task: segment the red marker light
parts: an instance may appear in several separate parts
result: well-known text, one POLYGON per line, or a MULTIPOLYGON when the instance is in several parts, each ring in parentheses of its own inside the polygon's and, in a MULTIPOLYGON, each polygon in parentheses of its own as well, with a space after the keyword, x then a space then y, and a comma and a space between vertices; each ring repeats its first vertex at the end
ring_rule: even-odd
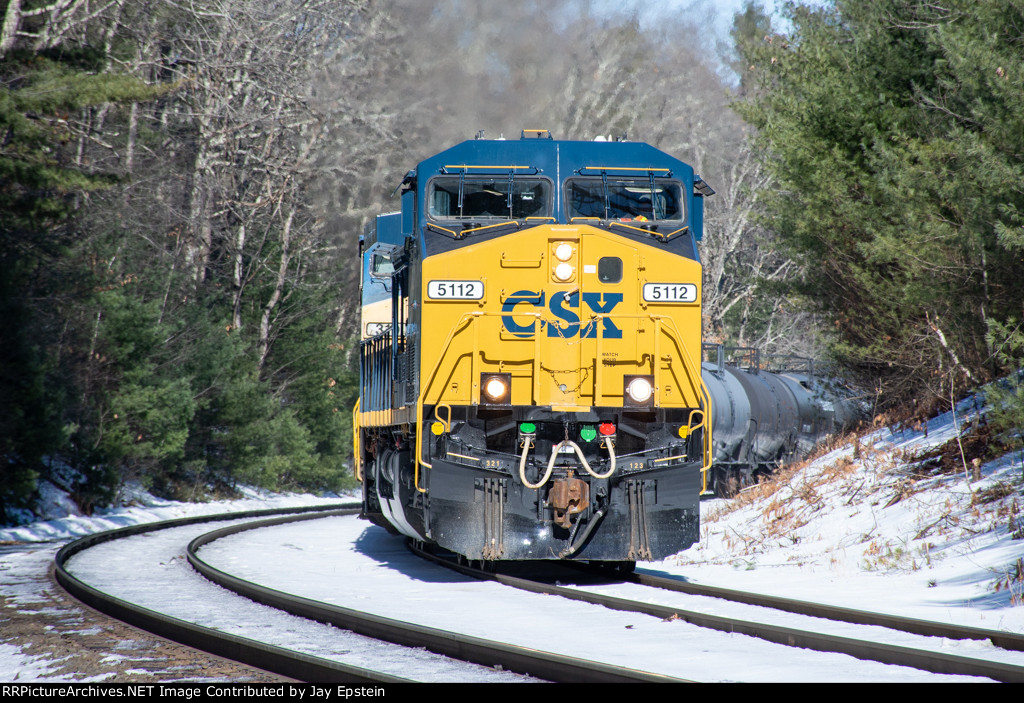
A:
POLYGON ((601 423, 598 428, 599 433, 603 436, 610 436, 616 434, 616 426, 612 423, 601 423))

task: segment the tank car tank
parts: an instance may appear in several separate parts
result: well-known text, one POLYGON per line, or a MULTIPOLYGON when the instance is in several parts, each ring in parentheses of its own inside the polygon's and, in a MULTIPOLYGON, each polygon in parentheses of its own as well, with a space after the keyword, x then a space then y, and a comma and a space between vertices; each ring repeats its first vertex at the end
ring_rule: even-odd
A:
POLYGON ((709 359, 702 363, 702 379, 712 400, 713 463, 705 493, 728 496, 774 470, 782 463, 802 458, 829 435, 851 426, 864 415, 859 402, 841 389, 837 383, 818 377, 813 360, 789 356, 774 366, 763 364, 756 349, 703 345, 709 359), (739 363, 726 363, 726 359, 740 359, 739 363))

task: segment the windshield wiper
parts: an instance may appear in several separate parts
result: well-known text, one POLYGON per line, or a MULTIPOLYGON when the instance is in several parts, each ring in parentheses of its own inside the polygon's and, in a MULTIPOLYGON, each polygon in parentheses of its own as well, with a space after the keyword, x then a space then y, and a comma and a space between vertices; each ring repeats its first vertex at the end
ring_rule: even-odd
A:
POLYGON ((447 235, 456 240, 460 240, 471 234, 478 233, 483 231, 510 225, 515 226, 517 230, 522 227, 522 222, 513 219, 511 220, 505 220, 488 225, 476 226, 476 223, 468 222, 464 224, 453 225, 457 227, 461 226, 461 229, 453 229, 439 225, 433 222, 427 222, 426 227, 434 231, 447 235))

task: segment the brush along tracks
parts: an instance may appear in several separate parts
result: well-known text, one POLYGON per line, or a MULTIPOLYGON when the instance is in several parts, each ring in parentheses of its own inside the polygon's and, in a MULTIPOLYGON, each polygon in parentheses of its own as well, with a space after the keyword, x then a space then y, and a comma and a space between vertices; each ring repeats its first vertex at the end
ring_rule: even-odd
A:
MULTIPOLYGON (((202 561, 197 550, 217 539, 246 530, 303 520, 354 514, 359 510, 320 510, 299 515, 284 515, 236 524, 195 537, 185 549, 189 564, 209 580, 251 600, 306 618, 395 644, 424 649, 465 662, 516 672, 555 682, 672 682, 678 679, 464 635, 377 616, 292 595, 240 579, 202 561)), ((250 514, 232 514, 156 523, 93 535, 69 544, 58 554, 56 572, 59 583, 80 600, 102 612, 175 641, 295 679, 312 682, 395 683, 409 679, 302 654, 171 617, 111 595, 85 583, 66 569, 68 560, 87 549, 123 537, 208 521, 265 516, 279 511, 262 511, 250 514)))
POLYGON ((700 627, 755 637, 778 644, 825 652, 839 653, 886 664, 907 666, 935 673, 985 677, 1004 682, 1024 682, 1024 666, 939 652, 924 648, 911 647, 814 631, 640 601, 589 591, 586 587, 596 585, 592 577, 603 575, 603 583, 629 583, 653 588, 709 597, 842 623, 875 626, 918 635, 956 640, 986 640, 1003 649, 1024 651, 1024 635, 934 622, 694 584, 680 580, 641 573, 631 574, 599 566, 589 567, 584 564, 565 565, 560 574, 549 565, 550 578, 543 581, 477 568, 428 553, 413 546, 413 550, 422 556, 477 578, 488 579, 522 590, 553 595, 606 607, 615 610, 645 614, 667 620, 681 620, 700 627), (589 575, 588 584, 573 588, 554 583, 573 580, 573 573, 589 575))

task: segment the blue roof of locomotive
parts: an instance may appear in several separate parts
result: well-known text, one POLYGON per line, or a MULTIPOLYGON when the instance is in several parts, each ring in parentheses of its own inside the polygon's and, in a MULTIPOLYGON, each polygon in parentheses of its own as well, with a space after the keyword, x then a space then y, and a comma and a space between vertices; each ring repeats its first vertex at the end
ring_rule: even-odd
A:
MULTIPOLYGON (((554 180, 555 205, 553 214, 559 222, 565 222, 561 183, 567 178, 578 175, 581 168, 606 168, 610 173, 622 169, 644 169, 640 171, 617 171, 616 176, 632 172, 638 177, 647 177, 646 169, 668 169, 672 176, 682 181, 686 192, 692 192, 694 181, 693 167, 645 143, 629 142, 561 141, 543 138, 526 138, 515 140, 497 140, 479 139, 465 141, 420 162, 417 167, 420 226, 425 222, 425 197, 427 181, 445 170, 449 173, 460 173, 459 166, 486 166, 494 168, 485 170, 467 170, 467 174, 507 174, 509 166, 521 166, 537 168, 540 174, 554 180)), ((525 175, 532 172, 518 169, 517 173, 525 175)), ((599 175, 599 171, 591 170, 586 175, 599 175)))

